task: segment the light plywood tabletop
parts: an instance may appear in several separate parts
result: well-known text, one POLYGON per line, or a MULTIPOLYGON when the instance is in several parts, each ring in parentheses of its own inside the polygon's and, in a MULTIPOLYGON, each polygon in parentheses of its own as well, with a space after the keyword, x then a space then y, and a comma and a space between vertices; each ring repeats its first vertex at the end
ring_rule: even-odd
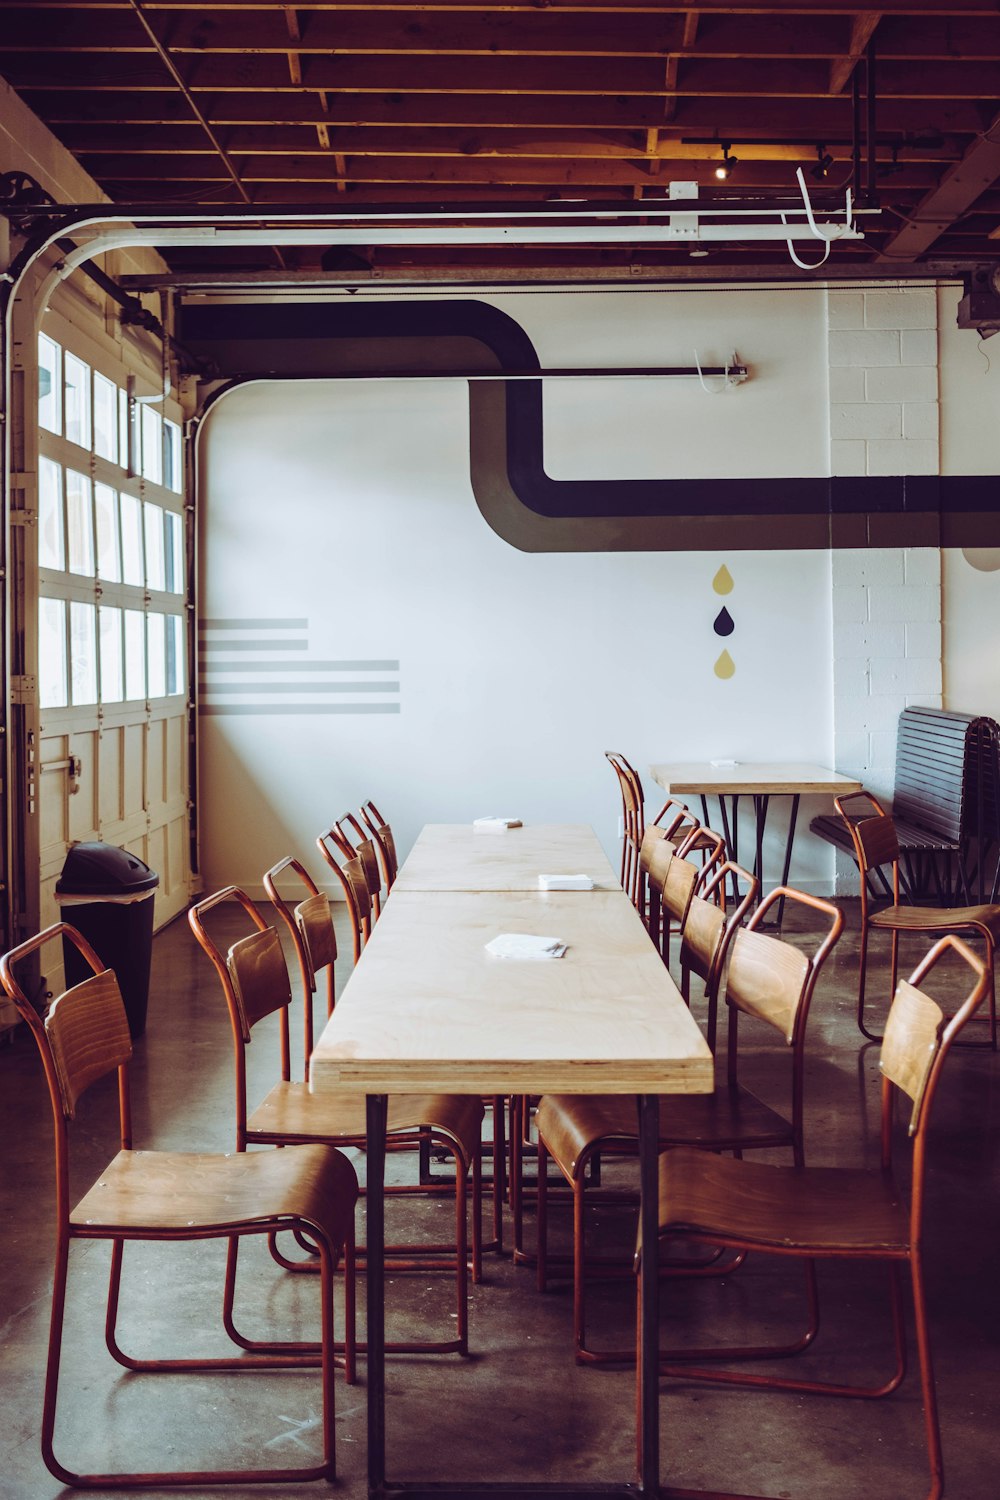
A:
POLYGON ((496 1093, 531 1092, 709 1092, 714 1084, 711 1053, 631 904, 623 893, 458 893, 448 896, 400 891, 397 883, 353 974, 313 1053, 311 1078, 314 1091, 342 1088, 369 1093, 431 1092, 496 1093), (556 937, 570 945, 564 958, 540 961, 495 959, 484 950, 487 942, 505 931, 556 937))
POLYGON ((537 891, 539 874, 588 874, 598 888, 620 891, 620 883, 592 829, 586 825, 531 824, 497 833, 474 832, 471 825, 426 824, 393 884, 393 893, 447 891, 537 891))
POLYGON ((670 795, 799 795, 811 794, 846 795, 860 790, 863 783, 818 765, 787 762, 765 763, 740 763, 727 767, 695 762, 654 764, 651 768, 652 778, 670 795))

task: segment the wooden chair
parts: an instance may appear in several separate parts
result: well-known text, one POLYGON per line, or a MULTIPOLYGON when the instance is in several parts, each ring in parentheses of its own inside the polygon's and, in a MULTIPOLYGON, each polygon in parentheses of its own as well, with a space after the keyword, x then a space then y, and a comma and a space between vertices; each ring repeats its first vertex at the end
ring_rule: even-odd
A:
MULTIPOLYGON (((797 1166, 803 1162, 803 1084, 806 1026, 818 976, 843 927, 843 914, 830 903, 791 888, 777 887, 761 902, 745 927, 739 925, 756 894, 756 881, 737 867, 738 877, 749 886, 748 895, 723 925, 721 942, 710 962, 710 978, 717 987, 727 958, 726 1001, 729 1016, 726 1077, 710 1095, 664 1095, 660 1101, 660 1145, 684 1144, 705 1152, 790 1148, 797 1166), (790 1110, 784 1114, 761 1100, 739 1081, 738 1018, 741 1014, 777 1029, 791 1052, 790 1110), (781 939, 759 930, 771 908, 782 899, 822 914, 826 927, 811 956, 781 939)), ((536 1115, 539 1163, 537 1280, 540 1291, 547 1286, 547 1193, 545 1163, 550 1156, 572 1191, 574 1218, 574 1340, 577 1363, 605 1363, 632 1359, 633 1350, 596 1351, 586 1344, 585 1292, 587 1272, 584 1175, 592 1156, 637 1156, 638 1126, 634 1100, 626 1096, 543 1096, 536 1115)), ((697 919, 711 934, 712 926, 699 905, 697 919)))
POLYGON ((0 980, 38 1045, 50 1093, 55 1131, 56 1257, 40 1448, 46 1467, 65 1485, 94 1488, 291 1481, 335 1477, 333 1273, 342 1254, 345 1268, 346 1326, 344 1361, 348 1381, 354 1380, 354 1214, 359 1186, 351 1163, 331 1146, 313 1143, 285 1152, 233 1156, 133 1150, 129 1087, 130 1033, 117 981, 83 937, 67 923, 57 923, 0 958, 0 980), (55 1457, 53 1447, 70 1248, 77 1240, 110 1240, 112 1252, 105 1335, 111 1357, 132 1372, 197 1372, 321 1367, 323 1462, 299 1468, 82 1474, 69 1469, 55 1457), (117 1340, 117 1318, 125 1241, 228 1239, 226 1286, 230 1303, 235 1288, 237 1247, 243 1236, 267 1234, 280 1227, 299 1227, 316 1245, 321 1275, 321 1341, 275 1345, 278 1352, 221 1358, 140 1359, 124 1353, 117 1340), (73 1209, 69 1195, 69 1123, 75 1119, 78 1102, 89 1087, 117 1071, 120 1150, 73 1209), (43 1019, 27 999, 13 971, 15 965, 51 941, 64 938, 74 944, 93 975, 53 1000, 43 1019))
MULTIPOLYGON (((616 774, 622 799, 623 842, 621 870, 621 884, 636 906, 642 910, 640 892, 640 852, 647 827, 662 831, 662 836, 672 839, 676 847, 685 842, 689 831, 681 823, 698 823, 684 804, 669 796, 650 823, 646 823, 644 795, 640 776, 620 752, 604 752, 616 774)), ((696 839, 690 847, 703 848, 702 844, 696 839)))
POLYGON ((713 1156, 684 1148, 669 1149, 659 1160, 659 1229, 661 1246, 677 1240, 804 1259, 810 1266, 818 1259, 886 1261, 890 1272, 895 1368, 883 1382, 869 1387, 690 1366, 686 1361, 725 1356, 725 1351, 689 1350, 684 1357, 674 1352, 661 1371, 667 1375, 800 1393, 880 1398, 896 1390, 904 1377, 906 1357, 900 1266, 910 1267, 917 1344, 931 1480, 927 1500, 938 1500, 944 1493, 943 1465, 925 1300, 921 1242, 927 1144, 931 1112, 944 1061, 954 1040, 990 990, 989 968, 956 936, 950 933, 938 941, 907 981, 899 983, 888 1017, 881 1052, 881 1165, 878 1171, 836 1167, 786 1167, 713 1156), (953 952, 972 971, 972 988, 951 1020, 920 986, 946 952, 953 952), (897 1096, 904 1096, 912 1103, 908 1131, 913 1146, 909 1199, 893 1172, 894 1110, 897 1096))
MULTIPOLYGON (((688 826, 679 846, 669 837, 659 837, 657 830, 647 829, 640 850, 639 909, 652 939, 667 963, 672 925, 682 930, 692 897, 699 884, 703 884, 724 857, 725 847, 722 837, 703 827, 687 813, 688 826), (701 849, 703 862, 700 868, 686 856, 697 847, 701 849)), ((719 902, 723 901, 723 888, 716 886, 719 902)))
MULTIPOLYGON (((366 1103, 364 1096, 310 1093, 309 1083, 291 1081, 288 1010, 292 999, 288 971, 277 931, 266 923, 248 894, 237 887, 228 887, 194 905, 187 914, 196 939, 213 964, 223 988, 232 1027, 236 1067, 236 1148, 242 1153, 250 1145, 282 1146, 318 1141, 365 1149, 366 1103), (278 1015, 282 1074, 256 1109, 248 1112, 246 1055, 253 1028, 268 1016, 278 1015), (248 920, 249 931, 223 953, 204 926, 207 913, 224 902, 239 904, 248 920)), ((456 1336, 437 1341, 417 1340, 385 1346, 392 1352, 468 1352, 468 1178, 472 1175, 472 1279, 481 1280, 480 1216, 481 1210, 479 1143, 483 1107, 476 1096, 394 1096, 389 1103, 390 1149, 411 1150, 426 1138, 434 1148, 454 1157, 455 1240, 453 1244, 397 1245, 391 1249, 392 1270, 449 1271, 455 1276, 456 1336)), ((283 860, 264 877, 295 946, 303 982, 303 1003, 311 1009, 313 980, 331 951, 323 934, 323 921, 332 928, 329 903, 307 876, 304 882, 310 893, 293 915, 277 894, 276 878, 298 862, 283 860)), ((311 1268, 311 1262, 293 1262, 276 1253, 279 1263, 291 1270, 311 1268)), ((395 1192, 413 1192, 419 1189, 403 1187, 395 1192)))
POLYGON ((886 812, 873 795, 863 792, 835 799, 835 805, 849 831, 861 877, 861 924, 857 1020, 859 1029, 868 1040, 881 1041, 881 1037, 869 1030, 865 1021, 867 950, 870 931, 891 932, 891 969, 890 994, 895 994, 900 933, 958 933, 968 937, 980 937, 984 940, 989 987, 988 999, 989 1045, 997 1050, 997 1027, 995 989, 995 947, 1000 934, 1000 904, 953 907, 919 906, 900 902, 900 849, 892 815, 886 812), (871 878, 877 874, 889 897, 889 904, 872 910, 871 878), (884 869, 891 866, 891 886, 885 878, 884 869))
POLYGON ((347 854, 341 837, 335 828, 329 828, 316 837, 316 844, 327 865, 334 874, 342 890, 352 929, 353 956, 356 963, 371 932, 372 918, 372 905, 369 881, 359 856, 347 854))
POLYGON ((387 894, 391 889, 398 872, 398 857, 392 830, 373 802, 369 799, 360 810, 360 815, 375 842, 381 863, 385 887, 387 894))
POLYGON ((324 835, 335 841, 345 860, 358 859, 361 864, 369 895, 372 923, 377 920, 381 910, 381 878, 380 862, 375 843, 352 812, 346 812, 324 835))

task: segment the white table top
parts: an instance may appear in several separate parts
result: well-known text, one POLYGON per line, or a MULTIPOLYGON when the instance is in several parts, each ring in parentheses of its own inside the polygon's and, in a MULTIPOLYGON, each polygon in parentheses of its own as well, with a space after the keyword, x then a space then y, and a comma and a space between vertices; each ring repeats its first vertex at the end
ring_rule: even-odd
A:
POLYGON ((600 889, 621 891, 620 883, 592 829, 586 825, 531 824, 501 832, 474 832, 471 825, 426 824, 396 877, 392 894, 408 892, 485 891, 538 891, 538 874, 588 874, 600 889))
POLYGON ((743 794, 782 795, 816 794, 845 795, 861 790, 862 783, 833 770, 810 764, 788 762, 766 763, 739 763, 728 767, 714 766, 707 762, 657 763, 650 768, 653 779, 670 795, 739 795, 743 794))
POLYGON ((369 1093, 710 1092, 713 1085, 713 1063, 709 1049, 625 893, 405 892, 397 881, 355 970, 313 1053, 311 1077, 314 1091, 342 1088, 369 1093), (497 960, 485 952, 485 944, 504 931, 558 937, 570 945, 564 958, 540 961, 497 960))

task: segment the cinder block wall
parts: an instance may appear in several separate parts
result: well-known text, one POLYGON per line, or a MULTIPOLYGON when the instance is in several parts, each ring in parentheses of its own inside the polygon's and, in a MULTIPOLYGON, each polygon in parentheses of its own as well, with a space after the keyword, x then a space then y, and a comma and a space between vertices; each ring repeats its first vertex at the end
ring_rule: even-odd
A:
MULTIPOLYGON (((837 549, 832 555, 833 691, 834 759, 838 769, 858 777, 879 797, 892 796, 897 716, 909 704, 942 706, 941 552, 936 548, 837 549)), ((831 473, 840 477, 938 473, 940 463, 937 304, 935 291, 830 290, 828 294, 828 335, 831 473)), ((857 892, 857 873, 850 859, 838 854, 836 890, 842 895, 857 892)))

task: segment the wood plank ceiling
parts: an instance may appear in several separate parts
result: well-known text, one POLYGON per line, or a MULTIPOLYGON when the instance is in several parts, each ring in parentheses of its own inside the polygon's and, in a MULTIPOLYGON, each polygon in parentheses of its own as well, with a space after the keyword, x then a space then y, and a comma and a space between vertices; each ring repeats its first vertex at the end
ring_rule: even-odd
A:
MULTIPOLYGON (((696 7, 631 0, 425 0, 407 7, 385 0, 284 5, 262 0, 206 5, 200 0, 36 0, 3 6, 0 16, 0 72, 115 201, 131 203, 534 206, 564 200, 630 205, 664 197, 672 180, 693 181, 718 198, 794 192, 796 166, 819 197, 851 180, 852 77, 870 41, 875 51, 877 218, 865 221, 865 241, 835 245, 830 264, 846 269, 971 264, 995 259, 1000 203, 1000 2, 988 0, 888 0, 876 10, 830 0, 704 0, 696 7), (726 148, 737 163, 725 184, 714 176, 726 148)), ((377 246, 327 255, 328 269, 392 271, 408 264, 470 276, 500 271, 543 278, 588 265, 622 275, 690 264, 687 246, 428 248, 377 246)), ((171 251, 177 267, 274 266, 273 252, 257 248, 171 251)), ((712 252, 712 268, 788 264, 785 246, 734 242, 712 252)), ((291 268, 316 269, 322 252, 316 247, 281 251, 291 268)))

